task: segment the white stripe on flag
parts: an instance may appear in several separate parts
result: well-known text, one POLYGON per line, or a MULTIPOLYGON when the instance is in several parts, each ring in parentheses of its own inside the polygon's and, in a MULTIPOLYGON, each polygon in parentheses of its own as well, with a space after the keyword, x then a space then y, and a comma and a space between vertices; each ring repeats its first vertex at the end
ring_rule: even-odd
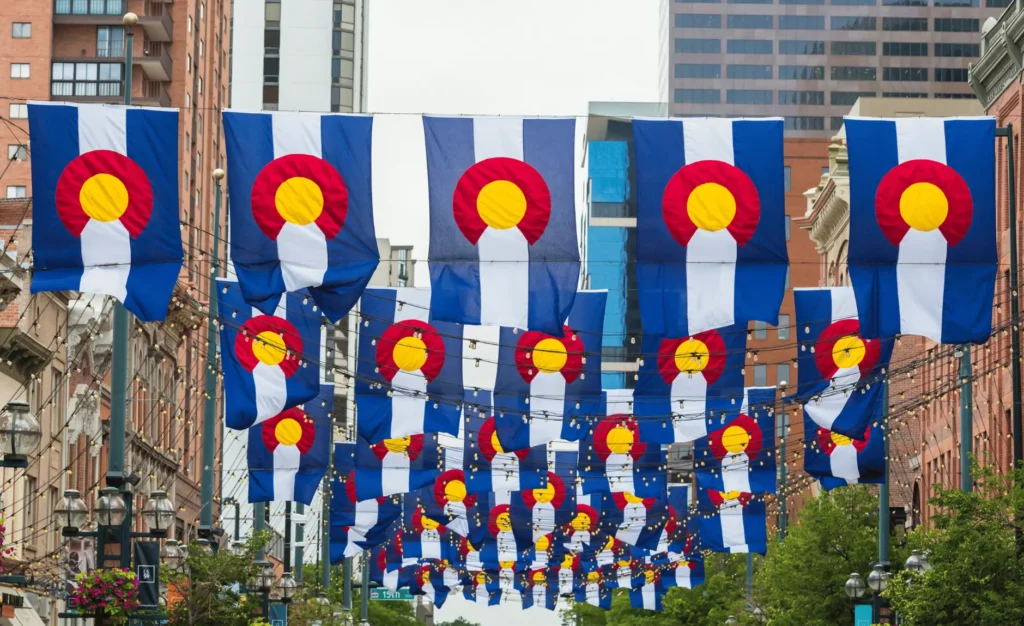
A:
POLYGON ((859 482, 860 476, 857 455, 857 451, 854 445, 848 445, 836 446, 829 457, 832 475, 836 478, 845 480, 851 484, 859 482))
MULTIPOLYGON (((110 295, 124 302, 127 296, 127 284, 132 260, 130 235, 120 219, 104 223, 90 218, 80 236, 83 271, 80 281, 80 291, 110 295)), ((78 106, 77 110, 79 134, 79 154, 99 150, 108 150, 127 156, 126 118, 127 108, 112 106, 78 106)))
POLYGON ((396 303, 394 317, 394 323, 409 320, 429 321, 431 293, 429 289, 419 288, 397 288, 395 292, 396 303), (401 309, 397 306, 401 302, 401 309))
POLYGON ((612 389, 605 391, 606 397, 606 415, 614 415, 618 414, 633 415, 633 390, 629 389, 612 389))
POLYGON ((707 429, 705 416, 707 389, 707 381, 702 373, 691 375, 681 371, 672 382, 670 393, 670 401, 673 420, 674 441, 678 443, 692 442, 701 437, 707 436, 707 429), (680 401, 684 402, 682 408, 678 407, 680 401))
MULTIPOLYGON (((516 226, 502 231, 488 227, 477 242, 479 265, 481 324, 524 328, 528 327, 529 295, 529 265, 530 257, 529 244, 516 226)), ((523 122, 522 118, 500 117, 474 118, 474 150, 476 163, 492 157, 505 157, 524 160, 523 135, 523 122)))
POLYGON ((370 500, 359 501, 355 503, 355 516, 354 523, 350 528, 355 530, 359 534, 365 536, 369 531, 377 522, 379 518, 379 506, 376 499, 368 499, 370 500))
POLYGON ((537 502, 532 509, 533 537, 534 542, 541 537, 553 531, 555 527, 555 510, 551 502, 543 503, 537 502))
POLYGON ((516 561, 518 553, 513 531, 501 531, 497 533, 496 542, 499 561, 516 561))
POLYGON ((746 552, 746 540, 744 523, 743 508, 738 502, 732 501, 721 504, 719 516, 722 529, 723 546, 733 552, 746 552))
POLYGON ((565 410, 565 398, 566 380, 560 372, 552 373, 538 372, 530 384, 530 426, 529 430, 531 447, 548 443, 561 438, 562 416, 565 410))
POLYGON ((830 294, 831 302, 831 317, 832 323, 842 320, 851 319, 858 320, 858 313, 855 295, 852 287, 833 287, 828 290, 830 294))
MULTIPOLYGON (((276 242, 282 275, 287 291, 294 291, 302 288, 321 285, 328 266, 328 259, 326 238, 315 222, 303 226, 286 221, 279 234, 276 242)), ((274 157, 279 158, 291 154, 305 154, 322 158, 321 133, 321 116, 317 114, 291 113, 282 114, 278 113, 272 115, 274 157)))
POLYGON ((284 410, 287 397, 287 379, 281 368, 277 365, 269 365, 259 361, 255 366, 252 373, 256 398, 257 415, 254 425, 276 416, 284 410))
POLYGON ((745 493, 753 493, 750 483, 750 464, 748 456, 744 453, 738 454, 728 454, 723 459, 721 472, 724 491, 737 491, 745 493))
POLYGON ((675 568, 676 586, 689 589, 691 586, 690 576, 691 570, 687 565, 680 564, 675 568))
MULTIPOLYGON (((713 232, 698 229, 691 238, 686 249, 687 315, 688 330, 691 334, 732 324, 735 320, 735 283, 737 244, 731 233, 726 229, 713 232)), ((711 118, 683 121, 684 149, 684 159, 686 164, 707 160, 711 160, 734 164, 733 132, 733 120, 711 118)))
POLYGON ((606 474, 609 485, 609 491, 613 493, 620 492, 627 492, 635 495, 634 476, 633 467, 634 469, 633 457, 629 454, 620 454, 612 453, 607 457, 606 464, 606 474))
POLYGON ((855 387, 860 379, 860 368, 854 367, 838 369, 832 379, 834 386, 821 391, 820 398, 811 398, 804 406, 809 417, 819 426, 831 430, 834 422, 844 409, 852 396, 856 392, 855 387))
POLYGON ((421 558, 428 559, 426 558, 439 559, 441 558, 440 550, 441 548, 441 542, 440 535, 437 530, 425 530, 421 535, 421 558))
MULTIPOLYGON (((948 246, 944 237, 938 229, 926 232, 910 228, 900 243, 897 264, 897 286, 900 315, 900 331, 904 334, 922 335, 939 343, 942 339, 942 317, 945 281, 945 269, 948 246)), ((945 122, 939 118, 901 118, 895 120, 898 159, 899 163, 920 159, 946 163, 945 122)))
POLYGON ((644 609, 654 611, 652 610, 657 610, 656 593, 655 586, 652 584, 645 584, 642 589, 642 593, 644 609))
POLYGON ((515 491, 520 491, 520 473, 521 469, 518 462, 518 457, 513 453, 496 453, 490 462, 491 466, 491 491, 494 492, 504 491, 508 492, 515 491))
MULTIPOLYGON (((425 428, 425 413, 428 382, 421 371, 407 372, 399 369, 390 383, 395 391, 392 398, 392 423, 389 437, 393 438, 423 433, 425 428)), ((394 323, 410 320, 428 321, 430 309, 430 290, 415 288, 401 288, 396 290, 396 299, 394 315, 394 323)))
POLYGON ((646 523, 647 515, 647 510, 643 503, 629 503, 623 509, 623 524, 619 526, 618 530, 615 535, 617 539, 631 546, 635 546, 646 523))
POLYGON ((406 493, 410 492, 409 485, 410 460, 405 454, 387 452, 381 462, 381 473, 382 495, 386 496, 401 493, 406 493))
POLYGON ((273 452, 273 463, 274 501, 288 501, 294 499, 295 481, 301 459, 301 453, 296 446, 287 446, 280 443, 273 452))

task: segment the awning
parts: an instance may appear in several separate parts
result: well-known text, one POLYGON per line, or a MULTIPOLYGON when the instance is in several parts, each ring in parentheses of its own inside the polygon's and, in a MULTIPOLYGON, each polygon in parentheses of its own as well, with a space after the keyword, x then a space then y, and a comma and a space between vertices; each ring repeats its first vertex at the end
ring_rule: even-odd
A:
MULTIPOLYGON (((15 618, 4 618, 0 617, 0 626, 46 626, 36 611, 26 599, 24 608, 15 608, 15 618)), ((21 591, 14 588, 4 586, 0 586, 0 594, 7 594, 20 597, 25 597, 21 591)))

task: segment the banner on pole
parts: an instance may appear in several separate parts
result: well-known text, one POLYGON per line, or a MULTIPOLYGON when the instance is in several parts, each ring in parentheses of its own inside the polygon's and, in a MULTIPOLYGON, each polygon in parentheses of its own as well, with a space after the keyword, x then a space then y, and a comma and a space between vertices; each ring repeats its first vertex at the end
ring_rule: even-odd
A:
POLYGON ((144 609, 155 609, 159 607, 160 594, 159 589, 159 575, 160 543, 155 541, 135 541, 134 546, 134 560, 139 586, 139 597, 140 607, 144 609))

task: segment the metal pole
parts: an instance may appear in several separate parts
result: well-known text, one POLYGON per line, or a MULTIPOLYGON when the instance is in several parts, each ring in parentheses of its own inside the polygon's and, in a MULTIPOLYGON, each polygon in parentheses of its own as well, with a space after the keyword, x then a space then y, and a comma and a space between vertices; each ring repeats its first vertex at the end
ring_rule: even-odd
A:
POLYGON ((787 381, 779 381, 778 387, 779 393, 779 402, 776 412, 780 439, 780 443, 778 459, 780 475, 780 483, 778 496, 779 508, 779 540, 785 540, 788 526, 787 499, 788 468, 786 460, 787 415, 783 403, 783 398, 787 385, 787 381))
MULTIPOLYGON (((266 502, 256 502, 253 506, 253 532, 265 531, 265 512, 266 502)), ((256 553, 255 558, 258 561, 262 560, 266 557, 263 548, 256 553)))
POLYGON ((889 414, 889 383, 885 380, 882 402, 882 416, 881 421, 883 429, 884 479, 879 488, 879 523, 878 527, 879 551, 879 563, 888 568, 890 551, 889 506, 890 495, 889 491, 890 469, 889 451, 890 441, 890 431, 888 422, 889 414))
POLYGON ((208 328, 203 416, 203 432, 200 521, 199 535, 209 538, 212 532, 215 454, 217 411, 217 376, 216 372, 218 303, 216 283, 216 279, 219 274, 219 251, 220 215, 222 191, 221 182, 225 172, 219 168, 212 173, 215 183, 215 200, 209 296, 209 305, 208 328))
POLYGON ((343 560, 343 609, 347 612, 351 612, 352 606, 352 557, 348 557, 343 560))
POLYGON ((973 488, 973 484, 970 465, 971 461, 970 456, 973 449, 973 377, 970 346, 965 344, 961 349, 961 358, 959 371, 961 392, 960 413, 960 483, 962 492, 970 492, 973 488))
POLYGON ((369 550, 362 552, 361 561, 362 572, 361 583, 361 626, 368 624, 368 607, 369 585, 369 550))
POLYGON ((285 554, 284 555, 284 573, 292 572, 292 502, 288 500, 285 504, 285 518, 284 541, 285 554))
POLYGON ((748 611, 752 610, 752 597, 753 575, 754 566, 753 561, 753 553, 748 552, 746 556, 746 603, 748 611))
MULTIPOLYGON (((321 538, 320 555, 321 578, 320 582, 322 590, 326 592, 330 587, 331 572, 330 545, 330 503, 332 491, 331 486, 331 474, 329 470, 325 477, 322 492, 323 502, 320 534, 321 538)), ((331 436, 331 444, 329 454, 329 468, 334 468, 334 451, 333 438, 334 428, 333 423, 330 428, 331 436)))
MULTIPOLYGON (((1018 293, 1019 278, 1018 273, 1017 210, 1015 174, 1013 125, 1009 123, 1005 129, 997 129, 997 134, 1004 130, 1007 142, 1009 233, 1009 267, 1010 286, 1009 293, 1011 321, 1011 366, 1012 408, 1011 418, 1013 438, 1013 469, 1019 468, 1024 460, 1024 436, 1022 432, 1021 348, 1020 343, 1020 315, 1018 293)), ((1024 534, 1018 526, 1015 531, 1017 553, 1018 559, 1024 554, 1024 534)), ((1021 512, 1017 511, 1016 518, 1021 518, 1021 512)))
MULTIPOLYGON (((121 487, 124 481, 126 422, 129 328, 129 315, 123 304, 115 300, 113 314, 113 336, 111 378, 110 431, 107 475, 105 484, 112 487, 121 487)), ((131 105, 131 96, 134 36, 132 26, 138 21, 134 13, 128 13, 123 18, 126 34, 124 105, 131 105)))
POLYGON ((234 537, 235 541, 240 541, 240 502, 236 499, 234 503, 235 507, 236 516, 235 517, 235 528, 234 537))

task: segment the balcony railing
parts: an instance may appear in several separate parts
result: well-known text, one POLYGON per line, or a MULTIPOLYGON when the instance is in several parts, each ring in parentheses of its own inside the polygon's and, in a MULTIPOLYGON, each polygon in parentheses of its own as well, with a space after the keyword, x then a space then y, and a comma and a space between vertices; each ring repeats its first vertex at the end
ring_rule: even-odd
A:
POLYGON ((126 3, 122 0, 55 0, 55 15, 112 15, 121 16, 125 11, 125 7, 126 3))
POLYGON ((51 81, 51 97, 99 97, 106 98, 120 97, 122 93, 122 82, 118 81, 51 81))

